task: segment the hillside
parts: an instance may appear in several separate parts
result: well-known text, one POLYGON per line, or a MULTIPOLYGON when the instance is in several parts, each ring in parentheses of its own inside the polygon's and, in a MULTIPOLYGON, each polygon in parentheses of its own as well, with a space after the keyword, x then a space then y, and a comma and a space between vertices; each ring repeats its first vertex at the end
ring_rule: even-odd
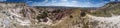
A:
POLYGON ((56 6, 36 6, 32 7, 28 6, 24 3, 4 3, 4 2, 2 3, 1 1, 0 6, 0 28, 120 28, 119 25, 120 27, 120 18, 119 20, 120 16, 119 17, 120 13, 120 3, 118 2, 111 2, 102 7, 98 8, 93 8, 95 7, 89 8, 74 7, 62 7, 58 6, 60 7, 56 6))
POLYGON ((113 15, 120 15, 119 11, 120 13, 119 9, 120 11, 120 2, 109 2, 111 3, 107 3, 105 6, 101 7, 90 14, 93 14, 91 15, 101 16, 105 16, 109 17, 113 15))

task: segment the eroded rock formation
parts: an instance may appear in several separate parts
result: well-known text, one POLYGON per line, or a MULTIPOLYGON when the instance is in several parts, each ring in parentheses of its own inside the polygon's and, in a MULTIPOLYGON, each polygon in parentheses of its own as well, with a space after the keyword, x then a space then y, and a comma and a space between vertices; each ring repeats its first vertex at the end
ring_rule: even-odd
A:
POLYGON ((120 27, 120 18, 119 13, 120 15, 119 11, 120 13, 120 5, 119 7, 120 3, 119 2, 117 3, 112 2, 110 3, 105 5, 105 6, 98 8, 76 8, 72 7, 74 8, 70 7, 32 7, 25 5, 27 4, 21 3, 0 3, 0 28, 120 28, 119 25, 120 27))

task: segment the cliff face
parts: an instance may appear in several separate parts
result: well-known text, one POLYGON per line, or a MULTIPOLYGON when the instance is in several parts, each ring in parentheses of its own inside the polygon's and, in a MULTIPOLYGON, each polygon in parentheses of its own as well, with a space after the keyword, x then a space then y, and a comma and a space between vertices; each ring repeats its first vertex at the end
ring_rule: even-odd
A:
POLYGON ((25 5, 24 3, 0 3, 0 15, 1 15, 1 18, 0 18, 0 25, 1 27, 0 28, 17 28, 17 27, 20 28, 20 26, 28 25, 27 26, 31 24, 31 21, 30 20, 31 20, 32 16, 30 15, 35 14, 31 12, 31 10, 34 11, 34 10, 32 10, 32 8, 31 9, 29 7, 26 6, 25 5), (25 11, 29 11, 29 13, 25 11), (26 17, 23 17, 23 16, 26 16, 26 17), (30 14, 29 14, 30 13, 30 14))
POLYGON ((119 20, 120 16, 119 17, 120 13, 119 14, 120 10, 119 12, 120 8, 120 4, 119 2, 115 3, 117 2, 112 2, 110 3, 109 3, 102 7, 98 8, 78 8, 72 7, 74 8, 70 7, 30 7, 23 3, 0 3, 0 28, 120 28, 119 26, 120 26, 119 20))
POLYGON ((72 10, 73 9, 65 8, 48 8, 34 7, 30 7, 23 3, 0 3, 0 12, 1 18, 0 22, 1 20, 0 24, 1 28, 23 28, 21 27, 26 28, 31 28, 31 26, 34 26, 32 28, 38 28, 45 27, 49 27, 46 25, 52 25, 57 23, 55 22, 59 22, 57 21, 61 20, 61 18, 71 14, 72 10), (41 27, 38 26, 41 25, 41 27), (63 9, 63 10, 62 11, 62 9, 63 9), (44 25, 45 25, 45 26, 44 27, 44 25), (36 27, 37 26, 39 27, 36 27))

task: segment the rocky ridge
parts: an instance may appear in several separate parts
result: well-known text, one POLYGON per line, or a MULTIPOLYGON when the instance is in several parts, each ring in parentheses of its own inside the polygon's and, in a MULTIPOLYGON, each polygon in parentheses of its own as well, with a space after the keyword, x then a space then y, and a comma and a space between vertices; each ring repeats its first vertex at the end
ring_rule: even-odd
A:
POLYGON ((120 13, 119 9, 120 11, 120 5, 119 7, 120 3, 119 2, 115 3, 117 2, 112 2, 110 3, 109 3, 102 7, 98 8, 90 8, 92 9, 88 8, 79 8, 65 7, 55 7, 57 8, 51 7, 32 7, 25 5, 27 4, 21 3, 0 3, 0 28, 120 28, 119 25, 120 27, 119 18, 120 18, 119 13, 120 15, 119 11, 120 13))

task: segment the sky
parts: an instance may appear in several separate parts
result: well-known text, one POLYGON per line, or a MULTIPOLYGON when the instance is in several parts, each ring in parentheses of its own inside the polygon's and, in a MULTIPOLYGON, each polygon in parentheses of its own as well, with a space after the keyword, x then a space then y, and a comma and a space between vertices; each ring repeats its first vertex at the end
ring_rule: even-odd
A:
POLYGON ((116 2, 119 1, 120 1, 120 0, 0 0, 2 2, 24 2, 30 6, 61 6, 74 7, 100 7, 106 4, 107 3, 111 2, 112 1, 116 2))

